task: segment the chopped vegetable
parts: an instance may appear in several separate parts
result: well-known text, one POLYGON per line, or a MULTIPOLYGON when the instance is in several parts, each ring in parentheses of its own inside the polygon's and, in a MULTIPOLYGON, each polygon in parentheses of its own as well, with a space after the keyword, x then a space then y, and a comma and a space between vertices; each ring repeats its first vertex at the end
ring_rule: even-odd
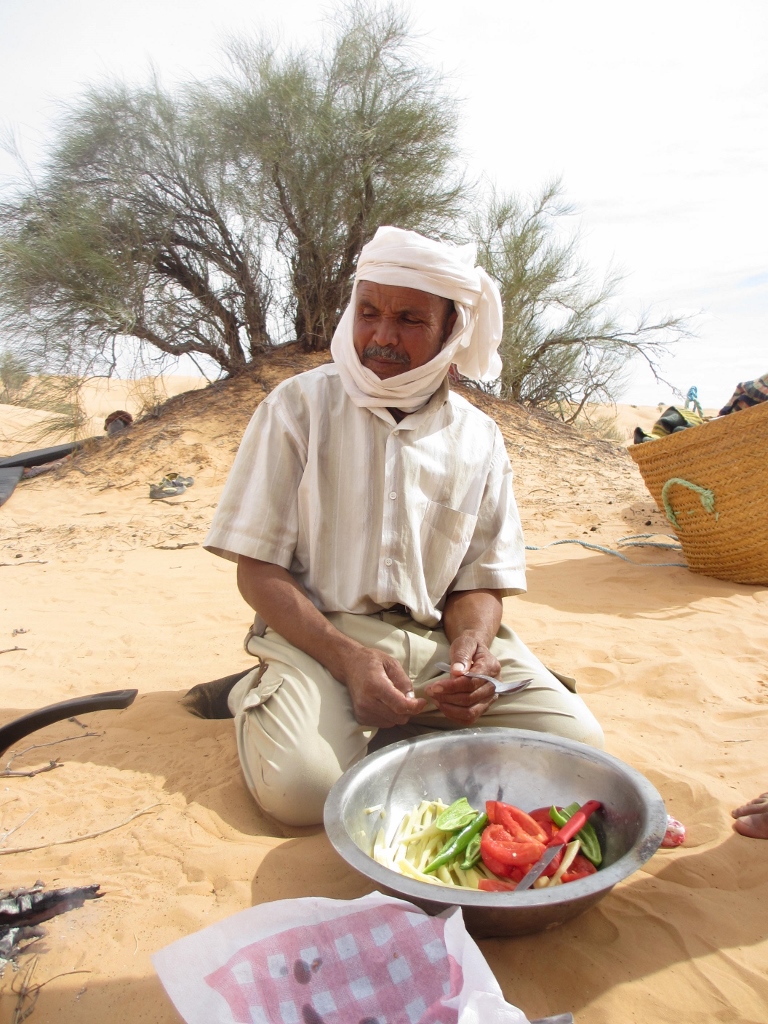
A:
MULTIPOLYGON (((602 863, 602 853, 597 835, 592 825, 588 821, 575 837, 580 841, 583 855, 597 867, 602 863)), ((553 805, 550 809, 549 814, 556 826, 561 827, 579 810, 579 804, 575 802, 561 809, 553 805)))
POLYGON ((541 827, 531 816, 514 806, 498 801, 486 801, 486 810, 489 820, 494 824, 500 824, 513 836, 522 841, 527 841, 530 837, 542 843, 547 843, 547 836, 541 827))
POLYGON ((490 866, 488 856, 494 863, 504 865, 505 869, 511 867, 526 867, 536 862, 544 852, 545 844, 530 837, 523 841, 513 836, 500 824, 491 824, 484 830, 481 841, 481 848, 483 859, 490 866))
POLYGON ((567 845, 563 854, 561 864, 551 878, 551 886, 562 884, 562 880, 564 875, 571 866, 579 851, 581 845, 579 840, 574 840, 567 845))
POLYGON ((518 882, 507 882, 499 880, 485 879, 481 879, 477 885, 480 890, 491 892, 512 891, 516 888, 518 882))
POLYGON ((561 881, 565 884, 596 873, 597 869, 587 858, 578 852, 569 870, 564 873, 561 881))
POLYGON ((456 859, 458 854, 462 853, 473 838, 481 832, 487 823, 488 819, 485 812, 472 812, 476 816, 468 825, 452 837, 433 861, 424 868, 424 872, 428 874, 456 859))
POLYGON ((462 797, 451 805, 438 816, 435 823, 438 828, 446 832, 451 832, 463 828, 475 819, 478 812, 471 807, 467 801, 466 797, 462 797))
MULTIPOLYGON (((577 804, 564 808, 540 808, 528 813, 501 801, 487 801, 485 812, 476 812, 465 797, 447 807, 443 802, 423 800, 402 818, 387 841, 384 828, 379 830, 373 844, 373 856, 379 863, 408 877, 423 882, 471 891, 481 890, 491 892, 513 891, 550 842, 577 809, 577 804)), ((586 825, 573 841, 559 851, 534 885, 536 889, 567 883, 594 873, 597 867, 586 857, 584 834, 592 833, 599 854, 599 843, 593 829, 586 825)))
POLYGON ((464 858, 460 866, 462 871, 468 871, 478 863, 481 858, 481 837, 478 831, 470 840, 466 848, 464 858))

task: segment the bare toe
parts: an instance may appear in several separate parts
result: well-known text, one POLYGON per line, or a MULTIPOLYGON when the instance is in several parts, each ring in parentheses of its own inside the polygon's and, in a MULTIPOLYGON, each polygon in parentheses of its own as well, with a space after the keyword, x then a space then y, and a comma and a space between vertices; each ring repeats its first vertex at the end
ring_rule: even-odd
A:
POLYGON ((739 807, 731 811, 733 818, 740 818, 749 815, 755 814, 768 813, 768 793, 764 793, 747 804, 739 807))
POLYGON ((733 826, 734 830, 747 837, 762 839, 768 839, 768 809, 761 812, 740 817, 735 821, 733 826))

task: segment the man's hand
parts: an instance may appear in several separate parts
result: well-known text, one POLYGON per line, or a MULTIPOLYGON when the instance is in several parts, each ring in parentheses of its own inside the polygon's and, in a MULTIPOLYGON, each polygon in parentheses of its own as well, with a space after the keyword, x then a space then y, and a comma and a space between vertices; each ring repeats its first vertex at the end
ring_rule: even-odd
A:
POLYGON ((476 672, 497 678, 500 672, 500 664, 488 648, 499 629, 502 613, 502 602, 498 593, 492 590, 454 591, 447 599, 443 616, 445 633, 451 644, 450 651, 451 675, 448 680, 442 680, 427 687, 425 691, 445 716, 461 725, 472 725, 482 716, 496 699, 495 686, 483 680, 467 678, 463 673, 476 672))
POLYGON ((446 717, 462 725, 472 725, 483 715, 497 698, 493 684, 480 679, 467 678, 465 672, 481 673, 496 678, 500 671, 500 664, 486 646, 470 635, 462 635, 453 641, 450 650, 451 676, 448 680, 441 680, 427 687, 425 691, 446 717))
POLYGON ((238 561, 238 586, 243 597, 280 635, 319 662, 341 683, 349 688, 356 720, 363 726, 387 727, 406 724, 411 717, 424 709, 428 702, 414 696, 411 681, 398 661, 385 653, 362 645, 336 630, 327 619, 309 600, 302 588, 285 568, 241 555, 238 561))
POLYGON ((361 648, 350 658, 346 658, 344 680, 351 696, 355 718, 361 725, 384 728, 406 724, 412 716, 417 714, 426 707, 426 701, 414 696, 411 681, 398 661, 385 653, 373 648, 361 648))

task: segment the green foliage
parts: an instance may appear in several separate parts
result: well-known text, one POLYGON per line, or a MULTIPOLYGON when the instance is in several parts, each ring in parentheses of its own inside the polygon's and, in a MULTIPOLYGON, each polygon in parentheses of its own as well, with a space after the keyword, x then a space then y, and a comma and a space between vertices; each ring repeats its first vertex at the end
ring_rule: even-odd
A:
POLYGON ((545 186, 537 198, 527 204, 517 197, 492 194, 484 210, 470 220, 470 230, 478 245, 478 261, 495 280, 500 290, 504 313, 504 331, 500 352, 504 364, 498 387, 503 398, 551 408, 567 420, 574 420, 587 401, 611 401, 621 392, 631 358, 641 356, 658 377, 657 359, 669 343, 687 331, 682 318, 666 317, 654 322, 645 317, 631 325, 616 311, 612 300, 620 278, 611 273, 598 285, 578 255, 579 236, 565 232, 560 221, 574 211, 561 200, 561 184, 557 180, 545 186))
POLYGON ((30 378, 29 366, 21 357, 9 351, 0 354, 0 397, 0 404, 14 404, 17 398, 21 397, 25 386, 30 378))
POLYGON ((174 357, 186 353, 209 356, 231 373, 244 365, 247 356, 267 342, 264 315, 265 290, 260 273, 258 226, 244 221, 243 210, 232 199, 219 146, 209 136, 204 105, 168 96, 155 84, 139 91, 118 85, 92 90, 64 122, 44 180, 0 209, 0 294, 8 330, 39 342, 32 350, 48 364, 76 372, 115 362, 115 341, 128 334, 174 357))
POLYGON ((210 357, 227 373, 238 373, 259 351, 292 334, 311 349, 328 346, 347 296, 357 254, 380 223, 395 223, 428 231, 447 226, 457 214, 463 185, 450 172, 457 112, 436 78, 410 51, 407 20, 392 7, 375 8, 360 1, 338 15, 331 36, 318 51, 279 49, 264 40, 231 44, 231 73, 217 82, 190 85, 171 95, 154 80, 141 89, 118 83, 90 88, 62 123, 44 175, 0 207, 0 307, 5 330, 51 367, 71 373, 108 372, 127 336, 170 356, 210 357))
POLYGON ((456 106, 442 91, 439 77, 419 63, 409 46, 407 19, 393 7, 376 8, 358 3, 341 12, 331 39, 318 54, 292 50, 282 54, 265 42, 232 45, 230 52, 238 77, 234 83, 225 83, 221 117, 240 159, 241 180, 260 179, 262 188, 262 218, 270 226, 276 249, 289 268, 291 309, 296 338, 310 348, 327 348, 346 301, 357 255, 379 224, 395 224, 429 233, 447 229, 459 214, 463 183, 449 173, 455 154, 456 106))

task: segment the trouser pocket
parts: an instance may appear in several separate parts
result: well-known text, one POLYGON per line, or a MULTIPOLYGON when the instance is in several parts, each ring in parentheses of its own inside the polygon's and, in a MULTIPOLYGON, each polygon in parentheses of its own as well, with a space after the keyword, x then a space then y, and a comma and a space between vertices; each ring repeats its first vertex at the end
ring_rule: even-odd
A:
POLYGON ((253 678, 249 680, 246 686, 247 691, 240 704, 239 711, 243 712, 262 705, 279 689, 283 682, 283 674, 269 672, 269 663, 263 662, 253 672, 253 678))

